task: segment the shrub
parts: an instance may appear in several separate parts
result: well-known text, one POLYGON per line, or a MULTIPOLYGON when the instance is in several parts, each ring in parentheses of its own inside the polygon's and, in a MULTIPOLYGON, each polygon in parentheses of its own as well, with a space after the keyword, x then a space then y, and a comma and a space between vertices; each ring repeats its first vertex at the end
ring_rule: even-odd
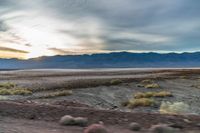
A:
POLYGON ((11 92, 12 95, 31 95, 32 93, 33 92, 27 89, 21 88, 15 88, 17 89, 13 89, 11 92))
POLYGON ((5 83, 0 83, 0 88, 9 89, 16 87, 16 84, 9 82, 5 83))
POLYGON ((144 86, 144 87, 148 89, 155 88, 160 88, 160 86, 158 84, 154 83, 150 84, 148 84, 144 86))
POLYGON ((154 93, 154 97, 172 97, 173 96, 171 92, 166 91, 162 91, 160 92, 154 93))
POLYGON ((156 83, 153 82, 155 81, 148 79, 142 81, 136 86, 139 87, 152 88, 160 88, 160 86, 156 83))
POLYGON ((190 108, 189 105, 186 104, 182 102, 173 102, 175 103, 167 102, 162 102, 161 106, 160 107, 160 113, 167 114, 183 114, 188 113, 190 112, 190 108))
POLYGON ((149 79, 147 79, 142 81, 141 80, 141 84, 150 84, 154 83, 154 81, 149 79))
POLYGON ((147 98, 141 98, 139 99, 130 99, 128 102, 127 107, 129 108, 133 108, 141 106, 145 107, 143 106, 151 106, 155 104, 155 101, 153 99, 147 98))
POLYGON ((183 79, 187 79, 187 76, 181 76, 178 78, 183 79))
POLYGON ((67 96, 72 95, 73 92, 70 90, 65 90, 63 91, 55 92, 47 94, 44 95, 39 98, 51 98, 63 96, 67 96))
POLYGON ((0 89, 0 95, 31 95, 32 93, 33 92, 27 89, 21 88, 17 88, 15 89, 0 89))
POLYGON ((140 92, 135 94, 134 97, 134 98, 138 99, 141 98, 145 98, 158 97, 171 97, 172 95, 172 93, 170 92, 164 91, 160 91, 162 92, 148 92, 142 93, 140 92))
POLYGON ((0 89, 0 95, 11 95, 11 94, 10 90, 6 89, 0 89))
POLYGON ((123 83, 122 80, 118 79, 114 79, 110 81, 110 84, 113 85, 117 85, 123 83))

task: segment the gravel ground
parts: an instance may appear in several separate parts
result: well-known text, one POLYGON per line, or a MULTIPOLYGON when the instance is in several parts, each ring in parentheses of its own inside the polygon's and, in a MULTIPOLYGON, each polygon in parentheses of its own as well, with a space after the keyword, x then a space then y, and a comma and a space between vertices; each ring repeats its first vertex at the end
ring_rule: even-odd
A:
MULTIPOLYGON (((61 127, 55 124, 56 122, 49 121, 45 125, 45 120, 52 117, 46 115, 52 112, 47 113, 46 110, 51 109, 47 107, 39 113, 46 114, 40 119, 30 121, 23 115, 30 114, 38 115, 38 109, 33 106, 26 107, 23 103, 30 102, 35 104, 63 106, 69 109, 67 113, 71 113, 74 115, 84 115, 90 117, 92 123, 103 117, 108 118, 106 112, 100 110, 114 111, 114 110, 118 112, 109 119, 111 120, 106 120, 110 130, 116 133, 122 131, 125 133, 129 133, 125 125, 132 121, 133 119, 127 121, 128 113, 129 112, 139 113, 143 112, 148 114, 147 115, 141 114, 133 115, 133 117, 141 117, 145 119, 145 123, 150 123, 143 126, 147 127, 154 123, 154 124, 167 120, 156 114, 152 116, 147 113, 158 113, 159 105, 162 101, 183 102, 189 105, 192 114, 200 114, 200 70, 198 69, 142 69, 102 69, 98 70, 94 69, 95 70, 31 70, 9 71, 0 71, 0 83, 10 82, 12 83, 16 83, 18 86, 28 88, 36 92, 32 95, 28 96, 0 96, 1 101, 11 102, 13 101, 20 102, 19 108, 15 108, 12 105, 0 102, 0 109, 1 107, 0 116, 4 116, 0 122, 0 129, 5 129, 4 133, 15 133, 17 132, 24 133, 31 129, 32 133, 40 133, 38 132, 49 133, 54 132, 63 133, 67 129, 69 133, 71 132, 76 133, 81 133, 83 129, 76 127, 61 127), (174 97, 160 98, 156 98, 158 105, 151 107, 141 107, 133 109, 128 109, 121 106, 121 103, 131 98, 138 92, 147 92, 150 91, 171 91, 174 97), (51 98, 41 98, 42 95, 60 91, 63 90, 72 90, 73 94, 69 96, 63 96, 51 98), (138 87, 138 84, 145 79, 152 80, 161 86, 157 89, 147 89, 143 87, 138 87), (70 111, 77 107, 91 109, 92 115, 95 113, 97 118, 91 116, 83 110, 78 111, 70 111), (114 79, 120 79, 123 83, 116 85, 109 84, 114 79), (119 118, 118 116, 117 123, 113 123, 117 119, 113 119, 121 112, 125 113, 119 118), (24 128, 21 127, 25 124, 24 128), (12 122, 8 124, 10 120, 12 122), (19 122, 17 124, 18 118, 19 122), (157 120, 153 119, 157 118, 157 120), (14 127, 16 128, 9 128, 14 127)), ((195 124, 191 125, 189 129, 196 129, 195 124)), ((174 119, 175 123, 180 122, 176 116, 174 119)), ((139 118, 135 118, 140 123, 144 123, 139 118)), ((58 120, 60 116, 58 117, 52 119, 58 120)), ((187 123, 184 124, 187 130, 187 123)), ((182 121, 185 118, 181 118, 182 121)))

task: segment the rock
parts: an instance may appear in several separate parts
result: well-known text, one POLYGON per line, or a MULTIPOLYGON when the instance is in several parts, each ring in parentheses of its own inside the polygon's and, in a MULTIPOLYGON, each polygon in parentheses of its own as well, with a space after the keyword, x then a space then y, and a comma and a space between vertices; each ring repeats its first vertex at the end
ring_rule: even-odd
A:
POLYGON ((159 125, 154 125, 150 128, 150 132, 153 133, 178 133, 178 130, 168 126, 165 124, 157 124, 159 125))
POLYGON ((95 124, 88 126, 84 131, 84 133, 108 133, 107 129, 102 125, 100 124, 95 124))
POLYGON ((61 125, 74 125, 75 122, 74 117, 73 117, 69 115, 66 115, 62 117, 59 122, 61 125))
POLYGON ((168 126, 174 128, 179 129, 183 129, 184 128, 181 124, 175 123, 171 124, 168 124, 168 126))
POLYGON ((102 121, 97 122, 102 125, 104 125, 104 122, 102 121))
POLYGON ((200 123, 197 123, 196 126, 199 127, 200 127, 200 123))
POLYGON ((88 119, 83 117, 76 117, 78 118, 74 118, 75 125, 83 126, 87 126, 88 122, 88 119))
POLYGON ((140 131, 141 129, 141 128, 140 124, 133 122, 134 123, 130 123, 129 128, 130 130, 135 131, 140 131))

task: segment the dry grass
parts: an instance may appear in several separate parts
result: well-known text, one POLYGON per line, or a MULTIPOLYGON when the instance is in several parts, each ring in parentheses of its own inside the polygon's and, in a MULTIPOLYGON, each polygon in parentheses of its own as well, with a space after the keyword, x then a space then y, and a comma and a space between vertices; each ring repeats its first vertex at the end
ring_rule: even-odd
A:
POLYGON ((8 89, 16 87, 16 84, 9 82, 5 82, 7 83, 0 83, 0 88, 8 89))
POLYGON ((14 89, 0 89, 0 95, 31 95, 32 93, 33 92, 29 90, 24 88, 18 88, 14 89))
POLYGON ((171 92, 166 91, 163 91, 159 92, 148 92, 142 93, 140 92, 135 94, 134 97, 135 98, 137 99, 142 98, 146 98, 157 97, 161 97, 161 98, 165 97, 169 97, 173 96, 171 92))
POLYGON ((189 77, 185 76, 181 76, 178 78, 183 79, 187 79, 189 77))
POLYGON ((129 100, 127 107, 131 109, 132 108, 139 107, 143 106, 141 107, 151 106, 155 104, 155 101, 153 99, 147 98, 142 98, 138 99, 133 99, 129 100))
POLYGON ((145 88, 150 89, 156 88, 160 88, 160 86, 156 83, 151 83, 153 84, 148 84, 144 86, 145 88))
POLYGON ((15 83, 7 82, 5 83, 0 83, 0 95, 31 95, 33 92, 30 90, 25 88, 21 88, 16 85, 15 83))
POLYGON ((110 84, 113 85, 117 85, 123 83, 122 80, 118 79, 114 79, 110 81, 110 84))
POLYGON ((160 86, 152 80, 148 79, 144 80, 143 80, 136 86, 138 87, 151 88, 160 88, 160 86))
POLYGON ((63 91, 55 92, 46 94, 40 97, 41 98, 52 98, 64 96, 68 96, 73 94, 74 93, 70 90, 65 90, 63 91))
POLYGON ((163 114, 181 114, 194 113, 190 111, 192 110, 191 109, 189 105, 182 102, 173 102, 175 103, 167 102, 162 102, 161 106, 160 107, 160 113, 163 114))
POLYGON ((139 83, 144 84, 150 84, 154 83, 154 81, 149 79, 145 79, 147 80, 143 80, 139 83))
POLYGON ((138 99, 130 99, 129 101, 122 103, 122 107, 123 106, 127 107, 131 109, 138 107, 145 107, 154 105, 156 103, 153 99, 149 98, 142 98, 138 99))

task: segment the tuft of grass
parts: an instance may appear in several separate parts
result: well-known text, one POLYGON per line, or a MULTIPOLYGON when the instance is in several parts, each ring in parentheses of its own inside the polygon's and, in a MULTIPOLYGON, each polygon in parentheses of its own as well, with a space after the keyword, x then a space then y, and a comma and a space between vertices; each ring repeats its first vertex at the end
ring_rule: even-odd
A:
POLYGON ((11 95, 11 91, 7 89, 0 89, 0 95, 11 95))
POLYGON ((148 84, 144 86, 145 88, 150 89, 156 88, 160 88, 160 86, 156 83, 151 83, 153 84, 148 84))
POLYGON ((124 103, 125 106, 131 109, 138 107, 143 107, 152 106, 156 103, 153 99, 147 98, 142 98, 138 99, 131 99, 127 102, 126 103, 125 105, 124 103))
POLYGON ((0 83, 0 88, 10 89, 16 87, 16 84, 9 82, 5 82, 7 83, 0 83))
POLYGON ((113 85, 117 85, 123 83, 122 80, 118 79, 114 79, 110 81, 110 84, 113 85))
POLYGON ((162 91, 160 92, 148 92, 142 93, 140 92, 135 94, 134 97, 134 98, 138 99, 141 98, 145 98, 158 97, 169 97, 173 96, 171 92, 166 91, 162 91))
POLYGON ((181 102, 173 102, 175 103, 167 102, 162 102, 161 106, 160 107, 160 113, 163 114, 183 114, 192 113, 191 110, 190 106, 188 104, 181 102))
POLYGON ((160 91, 162 92, 158 92, 154 94, 154 97, 172 97, 173 96, 171 92, 165 91, 160 91))
POLYGON ((149 79, 145 79, 147 80, 143 80, 139 83, 144 84, 150 84, 154 83, 154 81, 149 79))
POLYGON ((14 89, 11 91, 12 95, 32 95, 33 92, 31 90, 22 88, 18 88, 14 89))
POLYGON ((136 86, 138 87, 151 88, 160 88, 160 86, 152 80, 148 79, 144 80, 143 80, 136 86))
POLYGON ((17 88, 15 89, 0 89, 0 95, 31 95, 32 93, 33 92, 27 89, 21 88, 17 88))
POLYGON ((185 76, 181 76, 178 78, 183 79, 187 79, 189 77, 185 76))
POLYGON ((53 98, 63 96, 68 96, 73 94, 74 93, 70 90, 65 90, 63 91, 55 92, 47 94, 44 95, 39 98, 53 98))

